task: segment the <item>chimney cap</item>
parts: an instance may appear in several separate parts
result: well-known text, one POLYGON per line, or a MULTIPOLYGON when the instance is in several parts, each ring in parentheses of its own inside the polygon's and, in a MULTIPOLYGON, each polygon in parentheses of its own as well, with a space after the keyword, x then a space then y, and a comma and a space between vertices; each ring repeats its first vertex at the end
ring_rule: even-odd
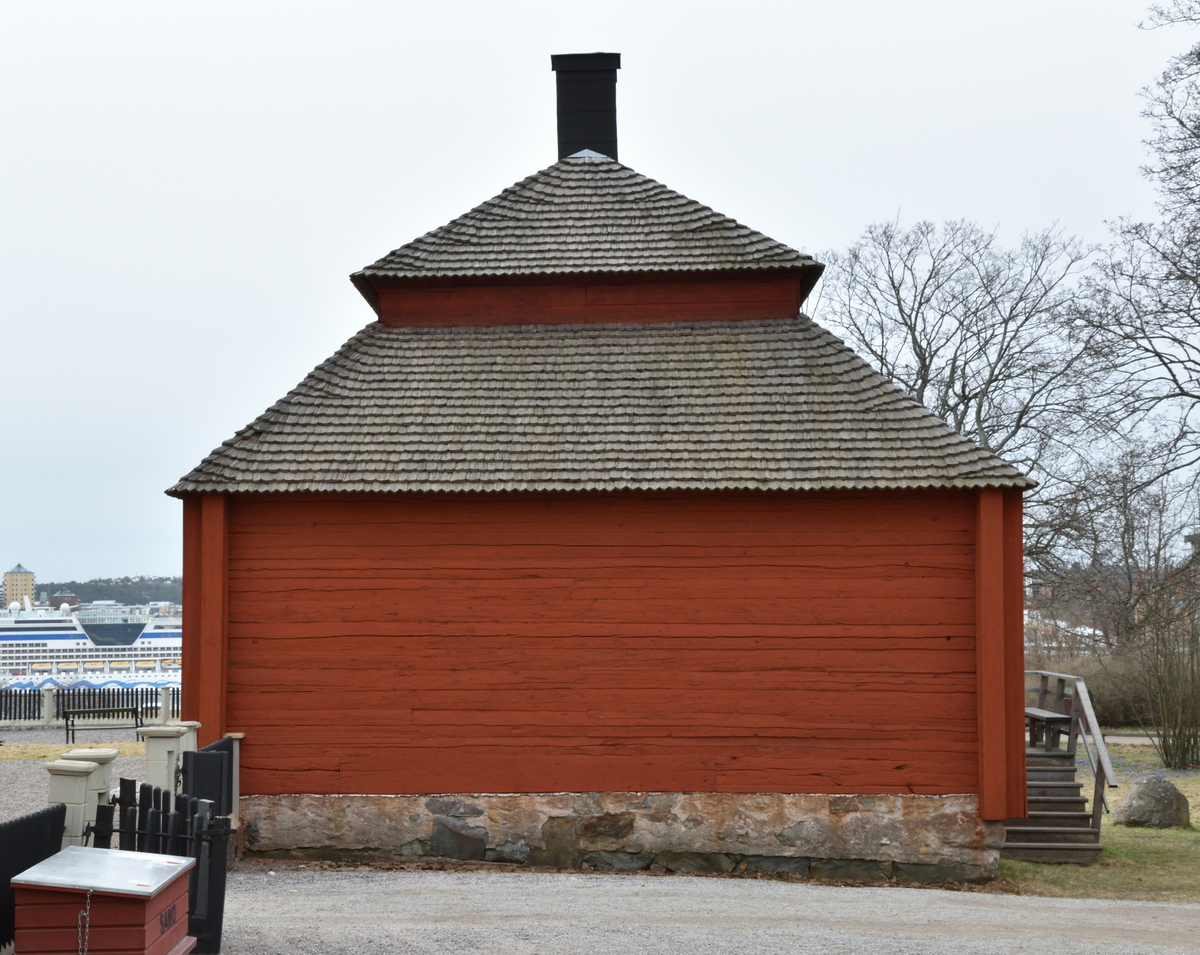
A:
POLYGON ((619 53, 598 53, 551 55, 552 71, 566 72, 580 71, 616 70, 621 68, 619 53))

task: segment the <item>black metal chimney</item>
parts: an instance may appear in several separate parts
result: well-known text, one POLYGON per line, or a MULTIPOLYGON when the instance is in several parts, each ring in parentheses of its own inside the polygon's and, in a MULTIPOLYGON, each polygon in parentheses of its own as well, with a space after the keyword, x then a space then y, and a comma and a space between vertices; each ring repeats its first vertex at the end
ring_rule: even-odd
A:
POLYGON ((614 159, 618 159, 615 90, 621 54, 609 53, 551 55, 552 70, 556 72, 557 98, 558 158, 562 159, 586 149, 614 159))

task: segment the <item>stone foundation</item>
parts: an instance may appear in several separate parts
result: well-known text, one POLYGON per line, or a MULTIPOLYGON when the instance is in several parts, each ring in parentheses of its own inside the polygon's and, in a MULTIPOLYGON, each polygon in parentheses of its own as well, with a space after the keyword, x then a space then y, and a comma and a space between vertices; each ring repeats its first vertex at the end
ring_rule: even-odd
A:
POLYGON ((1004 836, 1003 824, 979 820, 977 796, 654 793, 573 794, 334 795, 243 796, 240 803, 245 851, 270 857, 406 859, 435 858, 496 862, 523 866, 690 872, 766 871, 841 881, 876 881, 887 878, 921 882, 972 881, 994 877, 1004 836))

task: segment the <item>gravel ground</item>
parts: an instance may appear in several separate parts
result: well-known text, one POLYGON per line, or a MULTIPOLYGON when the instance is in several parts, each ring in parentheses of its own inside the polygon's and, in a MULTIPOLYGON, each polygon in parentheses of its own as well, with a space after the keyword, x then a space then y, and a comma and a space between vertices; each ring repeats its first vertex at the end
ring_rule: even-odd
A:
MULTIPOLYGON (((49 774, 42 768, 42 760, 0 760, 0 822, 46 807, 49 774)), ((0 743, 17 744, 63 744, 63 729, 0 730, 0 743)), ((138 739, 134 730, 95 729, 77 731, 75 747, 93 746, 115 741, 134 741, 138 739)), ((144 777, 144 758, 139 756, 117 758, 113 763, 114 789, 117 779, 122 776, 136 779, 140 783, 144 777)), ((63 751, 74 747, 63 745, 63 751)))
POLYGON ((470 952, 611 955, 682 952, 692 955, 783 955, 940 955, 998 955, 1053 952, 1057 955, 1143 955, 1200 951, 1200 905, 1055 899, 902 888, 858 888, 760 880, 637 875, 453 872, 307 871, 281 867, 273 874, 246 865, 230 875, 222 952, 226 955, 470 952))
MULTIPOLYGON (((1052 952, 1058 955, 1156 955, 1200 951, 1200 905, 1037 898, 922 889, 845 887, 765 880, 635 875, 411 871, 314 871, 281 864, 271 875, 265 866, 243 864, 230 874, 222 951, 227 955, 320 955, 453 952, 617 955, 683 951, 690 955, 816 955, 999 955, 1052 952)), ((0 822, 45 806, 47 777, 40 760, 0 760, 0 822)), ((2 731, 0 742, 60 744, 62 730, 2 731)), ((77 746, 137 737, 133 731, 80 731, 77 746)), ((142 779, 143 758, 126 756, 114 762, 114 775, 142 779)))

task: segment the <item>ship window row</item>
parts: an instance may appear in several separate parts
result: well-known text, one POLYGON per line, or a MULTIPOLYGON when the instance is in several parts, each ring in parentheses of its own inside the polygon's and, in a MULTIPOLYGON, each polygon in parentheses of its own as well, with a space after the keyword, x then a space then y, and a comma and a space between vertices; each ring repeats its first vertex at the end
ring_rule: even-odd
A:
POLYGON ((74 658, 101 659, 112 657, 129 656, 144 657, 162 657, 169 658, 178 655, 178 649, 154 650, 148 650, 140 649, 132 652, 128 651, 122 654, 116 654, 88 651, 56 650, 50 653, 33 651, 21 651, 5 649, 0 650, 0 656, 7 657, 42 657, 53 656, 74 658))

